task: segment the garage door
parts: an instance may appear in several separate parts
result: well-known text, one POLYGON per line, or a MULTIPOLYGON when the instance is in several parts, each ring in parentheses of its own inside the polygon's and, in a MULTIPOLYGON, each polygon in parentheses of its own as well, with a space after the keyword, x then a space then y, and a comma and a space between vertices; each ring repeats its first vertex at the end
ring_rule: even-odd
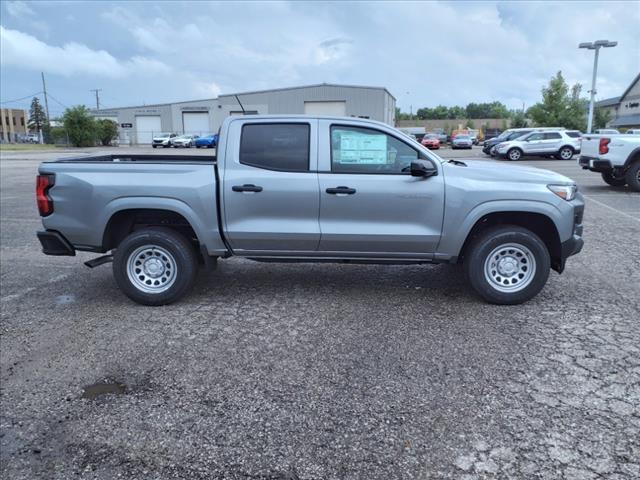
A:
POLYGON ((304 113, 311 115, 323 115, 346 116, 346 102, 342 101, 314 101, 312 102, 305 102, 304 107, 304 113))
POLYGON ((206 112, 183 112, 183 130, 185 134, 192 134, 202 136, 206 135, 210 133, 209 114, 206 112))
POLYGON ((161 125, 161 116, 136 116, 136 136, 138 144, 150 144, 152 140, 152 136, 162 132, 161 125))

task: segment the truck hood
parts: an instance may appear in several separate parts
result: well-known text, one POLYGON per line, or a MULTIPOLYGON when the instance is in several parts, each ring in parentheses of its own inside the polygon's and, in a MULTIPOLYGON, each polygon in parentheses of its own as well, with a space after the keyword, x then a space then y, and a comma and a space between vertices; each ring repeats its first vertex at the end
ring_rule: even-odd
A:
POLYGON ((466 167, 445 161, 443 165, 446 175, 464 176, 472 179, 485 180, 528 183, 549 184, 574 184, 575 182, 567 177, 551 171, 539 168, 487 161, 460 159, 467 165, 466 167))

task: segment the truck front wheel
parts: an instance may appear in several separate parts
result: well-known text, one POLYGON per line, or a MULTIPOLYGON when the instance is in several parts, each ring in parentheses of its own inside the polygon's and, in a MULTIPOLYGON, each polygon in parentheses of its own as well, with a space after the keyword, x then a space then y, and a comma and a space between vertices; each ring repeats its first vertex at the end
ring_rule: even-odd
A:
POLYGON ((125 295, 140 304, 153 306, 169 304, 178 300, 188 293, 195 281, 198 267, 197 255, 194 248, 184 236, 177 232, 168 228, 149 228, 133 232, 122 241, 114 253, 113 272, 116 282, 125 295))
POLYGON ((638 192, 640 192, 640 160, 636 160, 629 168, 626 173, 625 178, 626 182, 631 190, 638 192))
POLYGON ((480 233, 470 246, 464 262, 467 278, 477 293, 490 303, 506 305, 520 304, 532 298, 542 290, 548 278, 550 270, 550 255, 544 242, 534 233, 522 227, 511 225, 490 228, 480 233))

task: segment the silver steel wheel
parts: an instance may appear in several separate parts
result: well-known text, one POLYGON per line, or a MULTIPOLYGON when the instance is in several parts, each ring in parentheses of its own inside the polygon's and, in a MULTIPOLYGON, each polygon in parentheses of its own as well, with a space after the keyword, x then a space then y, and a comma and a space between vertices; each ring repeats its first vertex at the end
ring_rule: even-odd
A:
POLYGON ((484 268, 485 278, 493 288, 501 292, 508 293, 517 292, 527 287, 532 281, 535 275, 536 269, 536 263, 534 255, 526 246, 516 243, 507 243, 496 248, 486 257, 484 268))
POLYGON ((521 156, 521 154, 519 150, 518 149, 514 149, 509 152, 509 159, 512 160, 519 160, 521 156))
POLYGON ((567 148, 563 148, 562 150, 561 148, 560 155, 561 159, 566 160, 567 160, 571 159, 573 155, 573 151, 571 149, 567 148))
POLYGON ((127 274, 130 281, 135 287, 143 292, 157 294, 165 291, 173 285, 176 279, 177 269, 177 264, 173 256, 165 248, 155 245, 145 245, 134 250, 129 256, 127 262, 127 274))

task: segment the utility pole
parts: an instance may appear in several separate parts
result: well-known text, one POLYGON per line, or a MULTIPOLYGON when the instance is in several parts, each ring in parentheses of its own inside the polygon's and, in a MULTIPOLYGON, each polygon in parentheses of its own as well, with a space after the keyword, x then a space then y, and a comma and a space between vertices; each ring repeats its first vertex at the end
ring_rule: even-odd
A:
POLYGON ((617 45, 617 41, 598 40, 597 41, 580 43, 578 48, 583 48, 591 50, 595 50, 593 71, 592 74, 592 86, 590 92, 590 99, 588 117, 587 133, 591 133, 592 129, 593 119, 594 101, 596 93, 596 81, 598 61, 599 51, 601 47, 608 48, 614 47, 617 45))
MULTIPOLYGON (((49 123, 50 122, 49 111, 48 103, 48 99, 45 80, 44 74, 42 71, 41 74, 43 87, 43 91, 45 103, 46 118, 46 122, 49 123)), ((43 143, 44 139, 43 138, 42 132, 39 132, 40 139, 40 143, 43 143)))
POLYGON ((100 109, 99 96, 99 92, 103 89, 93 89, 89 90, 95 92, 96 100, 96 109, 98 110, 100 109))

